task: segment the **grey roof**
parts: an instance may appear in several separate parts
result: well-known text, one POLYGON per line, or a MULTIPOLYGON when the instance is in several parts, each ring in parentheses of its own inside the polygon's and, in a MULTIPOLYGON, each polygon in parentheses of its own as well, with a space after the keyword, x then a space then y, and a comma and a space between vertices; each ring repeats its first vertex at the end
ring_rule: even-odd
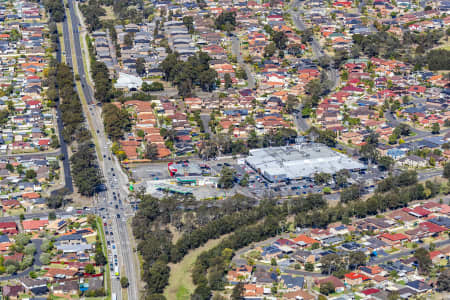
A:
POLYGON ((338 243, 344 240, 341 236, 332 236, 330 237, 324 238, 322 241, 322 243, 330 245, 337 243, 338 243))
POLYGON ((57 250, 59 251, 59 250, 64 252, 67 253, 79 252, 83 252, 87 250, 91 250, 92 249, 92 245, 90 244, 81 244, 77 245, 56 245, 57 250))
POLYGON ((287 288, 303 288, 304 282, 304 278, 302 277, 294 277, 290 275, 281 275, 281 280, 283 281, 287 288))
POLYGON ((440 216, 429 220, 428 221, 441 226, 448 228, 450 228, 450 218, 448 217, 442 217, 440 216))
POLYGON ((83 240, 83 238, 81 234, 71 234, 69 235, 64 235, 57 238, 56 241, 64 241, 79 240, 83 240))
POLYGON ((247 164, 256 170, 260 170, 265 177, 270 180, 283 179, 287 178, 292 179, 304 177, 312 177, 315 173, 322 172, 333 174, 342 169, 366 169, 365 165, 342 154, 334 151, 322 144, 301 144, 301 145, 277 147, 271 148, 256 149, 250 150, 250 155, 246 159, 247 164))
POLYGON ((10 241, 7 235, 0 235, 0 243, 10 242, 8 241, 10 241))

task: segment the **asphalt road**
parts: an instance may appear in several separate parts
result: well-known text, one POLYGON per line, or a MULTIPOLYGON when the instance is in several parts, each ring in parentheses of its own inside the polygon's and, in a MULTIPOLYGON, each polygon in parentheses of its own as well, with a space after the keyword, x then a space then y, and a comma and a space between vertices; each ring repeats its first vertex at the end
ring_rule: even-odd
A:
MULTIPOLYGON (((368 265, 373 265, 380 264, 396 259, 400 258, 403 256, 412 254, 416 251, 414 250, 404 250, 406 251, 402 251, 386 256, 375 259, 368 262, 368 265)), ((439 248, 444 246, 450 244, 450 239, 438 242, 435 243, 436 248, 439 248)), ((429 244, 424 244, 424 245, 417 247, 420 248, 424 248, 428 249, 429 248, 429 244)))
POLYGON ((256 81, 252 72, 248 64, 245 63, 242 56, 239 38, 235 35, 233 35, 232 38, 232 52, 234 56, 236 56, 238 64, 244 69, 247 75, 248 88, 253 89, 256 87, 256 81))
MULTIPOLYGON (((289 12, 292 17, 293 22, 295 26, 298 30, 303 31, 307 29, 307 28, 302 19, 301 14, 303 11, 301 7, 302 6, 302 2, 295 0, 290 7, 289 12), (297 8, 297 11, 296 11, 292 8, 297 8)), ((339 76, 339 69, 331 68, 327 70, 328 79, 333 83, 331 88, 332 90, 336 88, 339 84, 340 79, 339 76)), ((310 43, 313 53, 315 59, 318 60, 325 55, 321 46, 314 37, 310 43)))
MULTIPOLYGON (((63 155, 64 159, 62 160, 65 185, 65 187, 69 193, 73 193, 73 184, 70 169, 69 154, 68 156, 67 144, 64 140, 62 135, 63 127, 61 110, 59 108, 59 102, 56 110, 57 122, 58 132, 58 136, 60 143, 60 148, 59 152, 63 155)), ((57 48, 56 53, 57 59, 60 63, 62 59, 59 39, 58 37, 57 44, 57 48)), ((56 190, 51 193, 54 194, 60 190, 56 190)))
MULTIPOLYGON (((103 128, 101 113, 101 109, 95 104, 93 89, 89 85, 86 79, 88 76, 84 67, 80 41, 78 32, 80 24, 78 15, 75 9, 73 0, 68 0, 70 16, 71 18, 74 42, 72 46, 69 36, 69 27, 66 19, 64 23, 65 27, 64 34, 66 49, 66 55, 71 55, 71 47, 74 47, 77 64, 77 70, 80 75, 81 89, 77 93, 83 93, 86 99, 89 109, 84 111, 85 115, 91 114, 91 118, 92 124, 88 122, 93 137, 98 143, 100 149, 96 150, 101 171, 105 180, 106 191, 99 196, 96 202, 96 207, 105 207, 111 221, 119 259, 119 264, 121 276, 125 275, 129 280, 129 286, 127 290, 127 299, 139 299, 139 292, 137 287, 137 283, 139 279, 139 270, 135 263, 133 250, 130 243, 132 235, 127 229, 127 218, 133 215, 131 205, 123 205, 128 197, 128 176, 123 172, 119 163, 110 151, 110 144, 103 128), (124 201, 119 200, 121 196, 124 201)), ((111 278, 112 293, 115 293, 118 299, 122 299, 122 295, 120 283, 118 279, 111 278)))
POLYGON ((301 132, 307 132, 310 127, 305 118, 303 118, 302 114, 302 110, 303 108, 301 103, 297 108, 298 112, 299 113, 293 114, 294 118, 295 125, 298 131, 301 132))
MULTIPOLYGON (((413 136, 407 137, 403 140, 408 141, 410 141, 422 139, 429 136, 433 136, 434 134, 430 133, 432 132, 420 130, 408 125, 412 132, 413 132, 417 135, 413 136)), ((403 123, 399 120, 389 111, 385 112, 384 117, 386 118, 387 122, 390 126, 395 127, 403 123)), ((448 132, 450 132, 450 128, 445 129, 441 130, 439 134, 445 134, 448 132)))
POLYGON ((40 239, 32 239, 31 242, 35 245, 36 249, 36 251, 34 255, 34 261, 32 266, 28 268, 23 271, 10 275, 6 276, 0 276, 0 281, 12 280, 15 279, 27 276, 31 271, 39 269, 42 265, 42 264, 39 259, 41 254, 42 254, 41 247, 43 241, 40 239))
POLYGON ((210 114, 206 113, 201 113, 200 116, 200 118, 202 122, 204 129, 206 133, 211 134, 211 130, 209 125, 210 119, 211 121, 210 114))

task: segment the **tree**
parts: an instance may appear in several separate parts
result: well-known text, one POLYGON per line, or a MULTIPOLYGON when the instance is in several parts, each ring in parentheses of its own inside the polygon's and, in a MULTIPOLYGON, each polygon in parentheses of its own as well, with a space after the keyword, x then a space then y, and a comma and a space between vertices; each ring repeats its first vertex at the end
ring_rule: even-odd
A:
POLYGON ((277 260, 275 258, 271 258, 271 264, 272 266, 276 266, 277 264, 277 260))
POLYGON ((27 255, 34 255, 35 251, 36 253, 36 249, 35 245, 31 244, 29 244, 25 246, 24 250, 24 254, 27 255))
POLYGON ((120 278, 121 287, 123 288, 127 288, 129 285, 129 281, 127 277, 124 276, 120 278))
POLYGON ((320 285, 320 293, 325 294, 323 295, 328 295, 335 292, 335 288, 332 282, 326 282, 321 284, 320 285))
POLYGON ((244 296, 244 285, 242 282, 238 282, 233 289, 231 296, 231 299, 234 300, 242 300, 244 299, 243 294, 244 296))
POLYGON ((326 173, 322 172, 314 174, 314 181, 317 185, 326 184, 330 181, 332 177, 331 174, 326 173))
POLYGON ((450 68, 450 51, 445 49, 434 49, 436 50, 431 50, 426 56, 426 62, 428 65, 429 69, 433 71, 438 70, 449 70, 450 68))
POLYGON ((208 284, 204 283, 200 283, 196 288, 193 295, 192 294, 192 299, 199 300, 209 300, 211 297, 211 289, 208 284))
POLYGON ((138 59, 137 57, 135 68, 136 66, 136 71, 138 74, 138 75, 142 76, 144 75, 146 71, 145 64, 145 59, 141 57, 139 57, 138 59))
POLYGON ((48 219, 51 220, 55 220, 56 218, 56 213, 54 211, 50 211, 52 212, 49 212, 48 219))
POLYGON ((232 81, 231 77, 229 73, 226 73, 224 76, 224 83, 225 89, 231 88, 232 86, 232 81))
POLYGON ((215 20, 215 24, 216 28, 221 30, 226 31, 229 33, 234 30, 234 29, 236 25, 236 13, 234 12, 222 12, 215 20))
POLYGON ((365 265, 366 261, 366 256, 363 252, 359 251, 355 251, 357 252, 350 252, 349 257, 349 265, 352 267, 357 268, 362 265, 365 265))
POLYGON ((107 262, 106 258, 100 246, 98 251, 97 249, 95 255, 94 260, 97 265, 105 265, 107 262))
POLYGON ((298 106, 299 102, 298 98, 295 96, 291 94, 288 94, 287 100, 286 103, 286 112, 291 113, 292 113, 297 106, 298 106))
POLYGON ((166 263, 161 260, 157 260, 151 267, 144 272, 144 278, 146 278, 147 285, 147 289, 150 294, 155 294, 163 292, 165 287, 167 286, 170 273, 170 268, 166 264, 166 263))
POLYGON ((391 300, 396 300, 401 299, 399 294, 398 291, 393 291, 388 294, 388 298, 386 299, 391 300))
POLYGON ((443 270, 439 276, 437 282, 438 290, 441 292, 450 292, 450 269, 448 268, 447 268, 443 270))
POLYGON ((249 174, 245 173, 243 177, 239 182, 239 185, 244 187, 248 186, 249 182, 249 174))
POLYGON ((116 105, 108 103, 103 106, 102 112, 103 122, 105 130, 109 137, 110 137, 114 140, 118 140, 122 138, 125 132, 131 131, 131 125, 130 116, 127 110, 123 108, 118 108, 116 105))
POLYGON ((19 245, 23 247, 29 243, 30 241, 30 236, 25 233, 18 233, 20 234, 16 235, 15 240, 16 245, 19 245))
POLYGON ((314 136, 318 136, 316 139, 317 142, 322 143, 330 147, 334 147, 336 144, 336 133, 332 131, 327 129, 325 130, 321 130, 315 127, 311 127, 309 130, 309 133, 314 136))
POLYGON ((321 265, 321 269, 323 273, 331 274, 332 272, 336 271, 341 268, 342 262, 342 258, 340 255, 336 254, 327 254, 329 255, 322 256, 320 260, 321 265))
POLYGON ((40 262, 44 265, 46 265, 50 264, 51 255, 48 253, 42 253, 39 258, 40 262))
POLYGON ((378 143, 378 134, 374 132, 372 132, 364 139, 365 143, 360 149, 360 153, 362 157, 369 160, 374 161, 376 160, 378 156, 378 152, 376 148, 378 143))
POLYGON ((435 122, 437 123, 433 123, 432 126, 432 134, 439 134, 440 132, 440 127, 439 123, 435 122))
POLYGON ((194 23, 194 18, 191 16, 184 16, 183 19, 183 23, 187 28, 189 33, 192 34, 194 33, 194 26, 193 21, 194 23))
POLYGON ((432 264, 431 257, 430 259, 429 251, 424 248, 420 248, 415 251, 414 256, 417 259, 419 272, 421 274, 428 274, 431 268, 432 264))
POLYGON ((160 82, 155 81, 150 84, 146 83, 148 82, 143 82, 141 89, 145 92, 160 91, 164 90, 164 85, 160 82))
POLYGON ((264 49, 264 57, 271 57, 275 54, 276 50, 276 45, 274 43, 270 43, 266 45, 264 49))
POLYGON ((18 267, 17 266, 13 264, 8 264, 10 265, 6 266, 6 272, 9 274, 14 274, 18 269, 18 267))
POLYGON ((234 185, 234 177, 235 171, 232 169, 228 167, 223 167, 221 171, 221 176, 219 180, 218 184, 221 188, 226 189, 232 188, 234 185))
POLYGON ((350 177, 350 173, 348 170, 344 169, 343 170, 339 170, 335 175, 335 181, 336 185, 340 187, 344 187, 347 183, 347 179, 350 177))
POLYGON ((31 169, 28 169, 27 171, 26 169, 25 176, 27 179, 32 179, 36 178, 37 174, 35 170, 31 169))
POLYGON ((111 100, 113 93, 113 87, 111 79, 109 77, 109 70, 104 62, 95 61, 91 66, 91 71, 95 86, 95 92, 94 97, 102 103, 108 102, 111 100))
POLYGON ((89 274, 95 274, 95 269, 93 265, 91 264, 87 264, 85 267, 85 272, 89 274))
POLYGON ((156 145, 156 144, 149 142, 146 144, 145 153, 145 158, 152 160, 154 160, 158 158, 158 149, 156 145))
POLYGON ((282 31, 274 31, 272 35, 272 39, 275 44, 276 48, 280 49, 278 50, 282 50, 286 49, 286 44, 288 40, 288 39, 284 32, 282 31))
POLYGON ((124 38, 124 42, 125 46, 130 47, 134 46, 133 45, 134 35, 132 32, 128 32, 125 36, 124 38))
POLYGON ((51 240, 45 239, 41 245, 40 247, 41 251, 46 252, 50 251, 51 250, 53 246, 51 240))
POLYGON ((394 161, 391 157, 387 156, 382 156, 377 160, 378 166, 381 170, 390 170, 393 165, 394 165, 394 161))
POLYGON ((310 262, 307 262, 305 265, 305 270, 309 272, 313 272, 314 270, 314 264, 310 262))
POLYGON ((347 203, 359 199, 361 195, 361 186, 358 184, 352 184, 352 185, 342 190, 340 196, 340 201, 343 203, 347 203))
POLYGON ((77 187, 80 194, 87 196, 92 196, 96 190, 98 186, 102 183, 101 175, 99 174, 99 170, 96 159, 94 149, 90 144, 86 143, 79 146, 77 152, 73 154, 70 160, 74 183, 77 187))
POLYGON ((8 163, 6 165, 6 169, 11 173, 15 172, 14 171, 14 168, 12 164, 8 163))
POLYGON ((444 166, 443 173, 443 177, 449 179, 450 177, 450 162, 446 163, 444 166))

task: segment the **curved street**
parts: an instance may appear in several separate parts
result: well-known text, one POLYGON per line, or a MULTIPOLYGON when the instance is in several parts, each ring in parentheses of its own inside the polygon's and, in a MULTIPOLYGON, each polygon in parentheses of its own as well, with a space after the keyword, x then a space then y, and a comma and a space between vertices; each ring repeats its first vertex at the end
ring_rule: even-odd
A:
POLYGON ((23 271, 10 275, 6 276, 0 276, 0 281, 3 281, 17 279, 28 275, 31 271, 39 269, 42 265, 39 258, 42 253, 41 249, 42 241, 41 239, 32 239, 31 242, 35 245, 36 249, 36 251, 34 255, 34 259, 33 266, 32 266, 28 268, 23 271))
MULTIPOLYGON (((417 135, 413 136, 407 137, 403 140, 408 141, 410 141, 422 139, 426 137, 436 135, 428 131, 420 130, 411 126, 407 124, 412 131, 417 135)), ((406 124, 406 123, 403 122, 397 119, 391 111, 388 111, 384 113, 385 120, 386 118, 386 123, 392 127, 396 127, 401 124, 406 124)), ((439 134, 445 134, 449 132, 450 132, 450 128, 446 128, 448 129, 441 130, 439 134)))

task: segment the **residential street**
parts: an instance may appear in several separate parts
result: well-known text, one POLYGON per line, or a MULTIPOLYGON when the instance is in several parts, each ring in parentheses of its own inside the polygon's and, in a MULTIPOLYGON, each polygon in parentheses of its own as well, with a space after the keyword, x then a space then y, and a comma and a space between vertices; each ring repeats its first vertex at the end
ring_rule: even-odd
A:
POLYGON ((234 56, 236 56, 237 61, 240 66, 244 69, 246 73, 248 78, 247 80, 248 84, 248 88, 253 89, 256 87, 256 81, 249 65, 244 62, 242 55, 240 43, 240 38, 233 34, 232 39, 232 52, 234 56))
MULTIPOLYGON (((417 135, 413 136, 407 137, 403 140, 408 141, 410 141, 422 139, 429 136, 433 136, 434 135, 430 132, 417 129, 411 126, 408 127, 417 135)), ((384 113, 384 116, 390 126, 395 127, 403 123, 395 117, 390 110, 384 113)), ((448 128, 440 131, 440 135, 445 134, 448 132, 450 132, 450 128, 448 128)))
MULTIPOLYGON (((298 30, 303 31, 307 29, 302 19, 301 14, 303 11, 301 7, 302 6, 301 1, 295 0, 290 7, 289 13, 291 14, 293 22, 295 26, 298 30), (296 11, 292 8, 297 8, 297 11, 296 11)), ((331 67, 327 72, 328 78, 333 84, 331 90, 335 89, 339 84, 340 80, 339 75, 339 70, 331 67)), ((321 46, 313 36, 310 42, 313 51, 314 59, 319 60, 324 54, 323 50, 321 46)))
POLYGON ((42 253, 41 249, 42 241, 41 239, 32 239, 31 242, 35 245, 36 249, 36 251, 34 255, 34 259, 33 266, 30 267, 25 270, 11 275, 5 276, 0 276, 0 281, 3 281, 17 279, 28 275, 31 271, 39 269, 42 265, 39 258, 42 253))

